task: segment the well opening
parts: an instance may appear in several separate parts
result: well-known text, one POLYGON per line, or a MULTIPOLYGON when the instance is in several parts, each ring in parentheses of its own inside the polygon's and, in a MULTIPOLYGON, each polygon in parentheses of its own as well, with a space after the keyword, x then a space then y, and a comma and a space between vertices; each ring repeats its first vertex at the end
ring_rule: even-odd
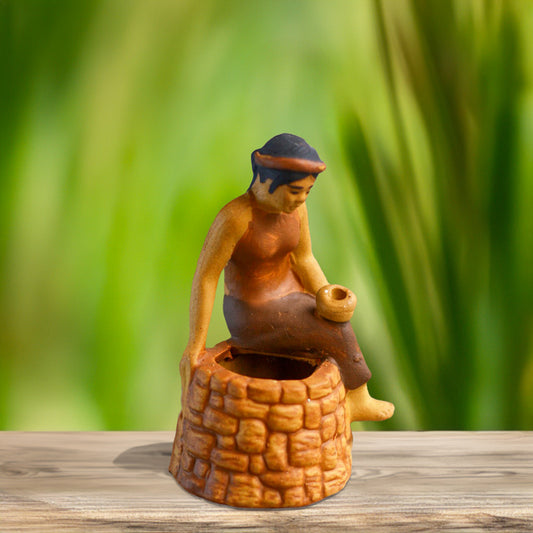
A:
POLYGON ((232 348, 215 359, 217 363, 228 370, 241 375, 254 378, 264 379, 287 380, 299 380, 304 379, 312 375, 317 366, 310 361, 304 359, 300 359, 279 355, 271 355, 256 353, 241 353, 232 348))
POLYGON ((346 298, 347 296, 347 291, 341 288, 335 287, 331 292, 332 298, 335 300, 342 300, 346 298))

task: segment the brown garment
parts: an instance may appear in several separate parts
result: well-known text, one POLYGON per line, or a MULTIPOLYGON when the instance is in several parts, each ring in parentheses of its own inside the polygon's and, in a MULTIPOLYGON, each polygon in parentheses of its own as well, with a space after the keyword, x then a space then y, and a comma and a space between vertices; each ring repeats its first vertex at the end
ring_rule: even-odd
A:
POLYGON ((354 333, 349 322, 341 323, 332 322, 316 315, 316 297, 306 293, 296 273, 292 270, 290 254, 298 244, 300 235, 299 213, 281 214, 268 213, 253 205, 252 219, 246 232, 238 243, 225 270, 226 295, 224 299, 224 315, 232 337, 231 342, 237 347, 262 353, 281 354, 320 359, 329 359, 338 364, 345 386, 350 389, 358 388, 372 377, 360 350, 354 333))
POLYGON ((282 213, 270 213, 258 208, 252 199, 252 219, 247 230, 237 244, 230 260, 225 268, 225 279, 226 293, 236 298, 249 302, 262 302, 287 295, 292 292, 304 292, 304 288, 296 274, 291 267, 290 253, 295 249, 298 244, 300 236, 300 225, 299 216, 296 211, 290 214, 282 213))

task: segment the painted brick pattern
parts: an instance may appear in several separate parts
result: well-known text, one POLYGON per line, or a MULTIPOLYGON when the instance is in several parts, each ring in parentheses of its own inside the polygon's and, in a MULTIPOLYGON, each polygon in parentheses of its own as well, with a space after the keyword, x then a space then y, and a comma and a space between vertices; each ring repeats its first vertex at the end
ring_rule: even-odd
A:
POLYGON ((220 348, 208 350, 194 374, 188 393, 186 406, 182 413, 174 445, 171 472, 186 490, 213 501, 239 507, 295 507, 311 504, 342 489, 350 477, 352 435, 345 404, 346 392, 336 366, 325 361, 311 376, 303 380, 271 380, 252 378, 236 374, 218 365, 214 360, 221 352, 220 348))

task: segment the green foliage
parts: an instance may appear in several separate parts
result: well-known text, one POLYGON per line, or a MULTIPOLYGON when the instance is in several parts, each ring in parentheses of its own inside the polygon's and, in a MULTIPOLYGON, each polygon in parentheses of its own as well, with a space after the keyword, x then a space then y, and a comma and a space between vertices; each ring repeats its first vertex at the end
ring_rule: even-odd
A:
MULTIPOLYGON (((369 386, 374 395, 397 403, 397 414, 390 422, 371 428, 530 428, 533 414, 532 255, 533 159, 529 148, 533 133, 531 52, 526 43, 533 27, 532 7, 528 2, 468 1, 447 2, 351 0, 250 2, 205 0, 113 1, 5 0, 0 3, 0 369, 0 429, 160 429, 174 426, 179 406, 178 360, 188 335, 188 298, 195 265, 206 232, 220 206, 245 190, 251 177, 249 154, 275 134, 286 131, 301 135, 315 147, 328 166, 308 200, 315 254, 329 279, 353 288, 360 299, 353 324, 374 376, 369 386)), ((213 344, 226 337, 219 292, 208 341, 213 344)))
POLYGON ((376 2, 376 27, 388 96, 387 105, 392 122, 386 133, 373 131, 357 111, 358 101, 343 117, 344 143, 376 253, 375 274, 380 280, 380 295, 395 350, 413 399, 417 398, 417 411, 422 427, 467 429, 532 427, 532 313, 533 279, 529 268, 533 237, 531 225, 531 188, 524 180, 531 167, 531 132, 524 128, 524 118, 532 120, 527 105, 526 68, 530 60, 521 8, 525 4, 477 2, 408 2, 376 2))

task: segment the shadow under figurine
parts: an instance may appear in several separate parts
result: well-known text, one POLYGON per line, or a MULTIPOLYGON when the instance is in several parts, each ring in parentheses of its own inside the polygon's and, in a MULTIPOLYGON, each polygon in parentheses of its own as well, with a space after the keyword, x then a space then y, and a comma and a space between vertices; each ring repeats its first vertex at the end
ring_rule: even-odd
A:
POLYGON ((186 490, 209 500, 238 507, 296 507, 314 503, 341 490, 351 475, 351 421, 384 420, 393 416, 394 404, 371 398, 366 384, 371 376, 349 321, 356 306, 355 294, 343 287, 329 284, 312 252, 305 201, 318 176, 325 168, 316 151, 301 138, 290 134, 282 134, 272 138, 261 148, 252 153, 253 179, 248 191, 225 206, 217 216, 207 236, 194 277, 190 307, 190 330, 189 341, 180 364, 182 383, 182 402, 169 471, 186 490), (205 344, 217 285, 222 269, 225 273, 224 312, 231 338, 207 350, 205 344))

